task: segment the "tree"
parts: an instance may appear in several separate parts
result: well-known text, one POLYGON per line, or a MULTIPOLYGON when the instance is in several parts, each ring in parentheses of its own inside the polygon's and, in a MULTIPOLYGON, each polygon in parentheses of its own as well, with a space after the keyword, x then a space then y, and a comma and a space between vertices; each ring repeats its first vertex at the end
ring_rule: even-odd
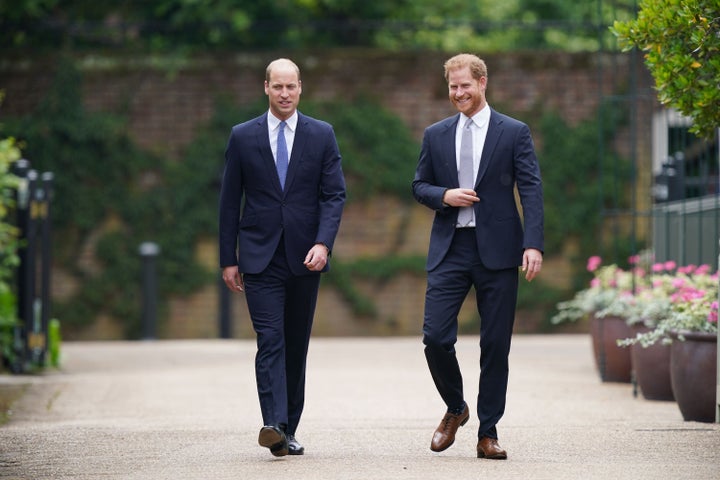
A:
POLYGON ((636 47, 645 52, 645 61, 654 79, 659 101, 663 104, 673 107, 693 120, 692 133, 711 139, 720 125, 720 3, 716 0, 642 0, 636 19, 623 22, 617 20, 611 29, 618 38, 622 48, 626 51, 636 47))
POLYGON ((397 0, 390 2, 359 0, 189 0, 126 0, 114 2, 91 0, 17 0, 13 2, 0 2, 0 44, 23 49, 55 51, 60 45, 69 49, 96 48, 118 48, 145 53, 149 51, 179 53, 247 48, 251 49, 341 47, 375 47, 392 50, 414 49, 496 51, 545 48, 572 51, 597 51, 605 35, 598 35, 598 26, 610 38, 610 33, 603 27, 614 19, 629 18, 635 0, 595 0, 589 3, 572 0, 475 0, 397 0))

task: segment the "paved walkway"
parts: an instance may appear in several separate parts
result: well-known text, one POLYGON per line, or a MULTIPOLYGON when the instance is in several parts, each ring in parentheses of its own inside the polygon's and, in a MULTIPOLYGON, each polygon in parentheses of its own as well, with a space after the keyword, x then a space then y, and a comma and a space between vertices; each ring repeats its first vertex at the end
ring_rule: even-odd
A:
MULTIPOLYGON (((260 417, 253 376, 254 342, 245 340, 213 340, 65 343, 62 370, 38 376, 0 376, 0 383, 30 383, 7 425, 0 427, 0 478, 36 480, 85 479, 151 480, 278 479, 320 480, 467 479, 720 479, 720 425, 684 422, 674 402, 651 402, 633 397, 631 385, 601 383, 593 367, 589 338, 584 335, 531 336, 514 337, 507 413, 499 425, 501 444, 509 453, 507 462, 475 458, 477 420, 474 416, 459 432, 455 445, 439 455, 428 450, 431 436, 444 411, 427 372, 419 338, 313 339, 311 343, 306 411, 297 435, 306 448, 306 456, 276 458, 257 445, 260 417)), ((457 346, 472 412, 477 387, 478 351, 476 338, 463 337, 457 346)))

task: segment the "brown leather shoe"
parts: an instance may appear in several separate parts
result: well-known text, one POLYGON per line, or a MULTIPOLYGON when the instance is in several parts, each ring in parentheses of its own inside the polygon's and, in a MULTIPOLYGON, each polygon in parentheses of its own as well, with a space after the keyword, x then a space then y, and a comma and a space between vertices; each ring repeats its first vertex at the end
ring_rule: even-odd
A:
POLYGON ((488 437, 484 437, 479 440, 477 447, 477 458, 500 459, 507 459, 507 454, 505 450, 501 449, 498 443, 497 439, 492 438, 488 437))
POLYGON ((440 424, 434 433, 431 443, 431 450, 437 452, 443 451, 449 447, 454 443, 456 433, 459 427, 465 425, 469 418, 469 411, 467 403, 463 411, 460 415, 455 415, 450 413, 446 413, 440 424))

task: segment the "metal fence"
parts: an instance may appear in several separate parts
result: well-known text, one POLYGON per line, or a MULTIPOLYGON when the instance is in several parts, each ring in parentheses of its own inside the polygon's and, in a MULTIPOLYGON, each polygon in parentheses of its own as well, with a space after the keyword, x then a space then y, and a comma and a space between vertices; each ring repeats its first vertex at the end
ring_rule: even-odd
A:
POLYGON ((24 373, 46 364, 50 343, 57 343, 58 339, 51 341, 51 294, 50 290, 51 272, 51 208, 53 192, 53 172, 45 172, 40 174, 32 168, 29 161, 22 159, 13 164, 13 173, 19 177, 20 183, 17 190, 16 209, 16 225, 19 231, 20 243, 18 254, 20 261, 16 274, 17 312, 18 321, 14 329, 12 351, 9 361, 12 373, 24 373))

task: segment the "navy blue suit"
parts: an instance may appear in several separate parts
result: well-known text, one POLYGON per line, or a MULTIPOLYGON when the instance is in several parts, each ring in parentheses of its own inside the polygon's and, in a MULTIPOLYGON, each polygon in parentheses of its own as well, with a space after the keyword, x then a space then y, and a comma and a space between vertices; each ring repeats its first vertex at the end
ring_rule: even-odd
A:
POLYGON ((473 205, 476 222, 475 228, 455 229, 459 209, 443 204, 445 190, 459 188, 455 145, 456 129, 460 113, 426 128, 413 185, 413 193, 417 201, 435 211, 426 266, 428 274, 423 335, 426 356, 432 377, 441 396, 449 408, 460 408, 464 402, 462 379, 454 348, 457 338, 457 315, 471 287, 475 288, 480 322, 481 371, 477 408, 480 421, 479 437, 497 438, 496 424, 504 413, 508 376, 508 359, 517 297, 518 279, 524 248, 543 250, 543 204, 540 172, 529 128, 523 123, 492 110, 475 185, 479 201, 473 205), (515 186, 519 195, 523 213, 522 221, 515 200, 515 186))
POLYGON ((268 133, 267 112, 261 116, 233 127, 227 144, 220 200, 219 227, 219 251, 221 267, 237 265, 243 277, 249 312, 257 336, 256 379, 264 425, 283 425, 289 434, 294 434, 304 405, 305 366, 308 345, 319 285, 320 273, 309 271, 302 262, 314 244, 323 244, 331 251, 338 231, 345 199, 345 183, 341 165, 341 158, 332 127, 326 123, 298 113, 298 120, 284 190, 280 185, 268 133))

